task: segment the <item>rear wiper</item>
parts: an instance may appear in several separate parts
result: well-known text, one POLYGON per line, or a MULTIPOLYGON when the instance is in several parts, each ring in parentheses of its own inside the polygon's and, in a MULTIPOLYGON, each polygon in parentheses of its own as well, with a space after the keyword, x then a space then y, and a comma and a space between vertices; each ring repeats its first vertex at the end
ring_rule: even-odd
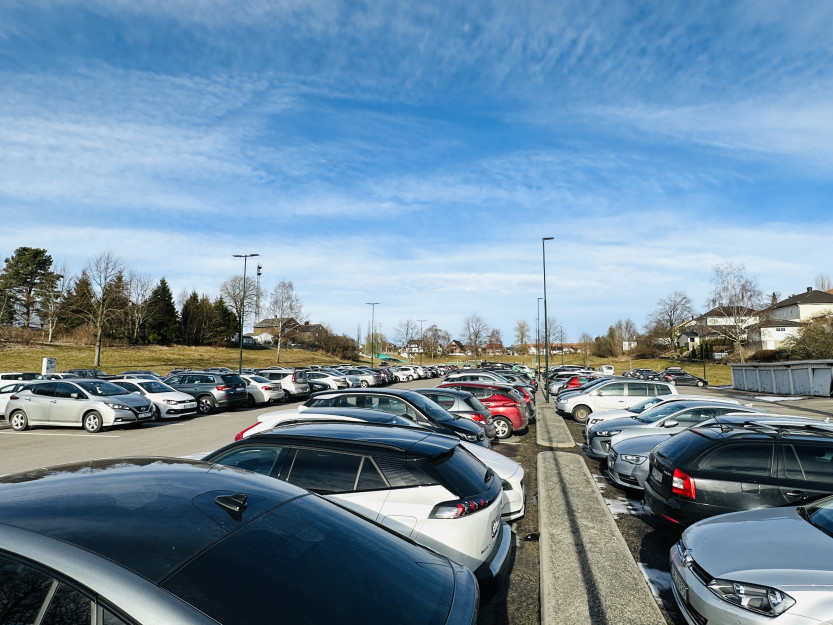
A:
POLYGON ((802 518, 807 521, 810 522, 810 518, 809 514, 804 506, 797 506, 796 509, 797 514, 802 518))

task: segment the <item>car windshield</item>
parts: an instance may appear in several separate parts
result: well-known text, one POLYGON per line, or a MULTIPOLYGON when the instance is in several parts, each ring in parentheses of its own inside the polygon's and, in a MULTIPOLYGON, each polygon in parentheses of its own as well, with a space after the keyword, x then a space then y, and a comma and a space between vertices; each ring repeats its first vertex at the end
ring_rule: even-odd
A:
POLYGON ((408 400, 432 420, 440 423, 444 423, 454 421, 455 417, 450 413, 432 401, 416 392, 408 393, 408 400))
POLYGON ((105 396, 124 395, 129 394, 129 391, 115 384, 104 381, 78 381, 76 384, 92 396, 105 396))
POLYGON ((147 392, 153 394, 158 393, 177 392, 173 388, 161 382, 157 381, 139 381, 135 383, 147 392))
POLYGON ((639 414, 650 408, 654 406, 658 403, 663 401, 663 397, 652 397, 626 409, 629 411, 636 414, 639 414))
POLYGON ((652 423, 658 421, 664 417, 694 405, 687 402, 675 402, 671 401, 657 406, 644 412, 637 417, 638 420, 645 423, 652 423))
POLYGON ((798 507, 799 514, 813 525, 830 535, 833 536, 833 497, 828 497, 812 504, 798 507))

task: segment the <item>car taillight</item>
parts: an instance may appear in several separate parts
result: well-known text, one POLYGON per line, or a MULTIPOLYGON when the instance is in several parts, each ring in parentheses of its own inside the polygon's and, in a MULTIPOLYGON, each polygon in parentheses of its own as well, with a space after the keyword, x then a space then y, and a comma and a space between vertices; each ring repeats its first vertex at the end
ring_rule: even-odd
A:
POLYGON ((456 501, 451 501, 440 503, 435 506, 430 514, 430 518, 445 519, 459 518, 476 512, 488 506, 488 502, 482 498, 477 498, 473 499, 463 499, 456 501))
POLYGON ((296 382, 296 375, 293 371, 292 377, 292 381, 293 383, 296 382))
POLYGON ((482 415, 479 413, 469 413, 467 416, 473 420, 478 422, 485 423, 486 423, 486 418, 482 415))
POLYGON ((672 493, 691 499, 695 499, 695 483, 693 478, 678 469, 675 469, 672 478, 672 493))
POLYGON ((226 391, 233 387, 229 386, 226 386, 220 385, 222 386, 217 386, 216 389, 218 391, 226 391))
POLYGON ((256 423, 246 428, 237 434, 235 436, 234 440, 237 441, 242 440, 244 437, 245 433, 252 429, 260 424, 260 422, 256 422, 256 423))
POLYGON ((269 391, 273 390, 272 387, 267 385, 262 387, 262 390, 269 391))

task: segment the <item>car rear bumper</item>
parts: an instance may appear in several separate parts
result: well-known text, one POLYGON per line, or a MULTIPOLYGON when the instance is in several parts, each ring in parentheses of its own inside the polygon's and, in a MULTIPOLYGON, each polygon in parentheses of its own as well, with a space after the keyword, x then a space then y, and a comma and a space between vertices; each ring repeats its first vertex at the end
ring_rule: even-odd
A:
POLYGON ((499 536, 492 551, 489 556, 474 572, 476 578, 483 588, 484 585, 494 585, 499 584, 501 580, 505 578, 510 568, 511 560, 510 556, 512 543, 512 534, 511 529, 505 521, 500 522, 499 536))

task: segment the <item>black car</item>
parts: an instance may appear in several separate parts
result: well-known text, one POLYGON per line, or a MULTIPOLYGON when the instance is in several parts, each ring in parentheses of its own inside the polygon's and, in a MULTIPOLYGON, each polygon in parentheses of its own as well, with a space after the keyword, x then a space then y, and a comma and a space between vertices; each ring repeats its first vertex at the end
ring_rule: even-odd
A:
POLYGON ((280 622, 320 624, 366 624, 370 615, 380 623, 472 625, 477 614, 478 590, 472 572, 446 558, 301 488, 254 473, 201 462, 167 458, 123 458, 84 462, 0 478, 0 619, 4 623, 143 625, 265 625, 280 622))
POLYGON ((703 387, 708 385, 706 379, 698 377, 681 370, 667 370, 658 375, 658 379, 668 382, 674 385, 679 385, 703 387))
POLYGON ((645 486, 645 506, 648 511, 661 519, 683 526, 714 515, 755 508, 801 504, 833 493, 833 426, 818 420, 774 415, 759 416, 738 415, 720 417, 678 433, 656 447, 651 453, 649 474, 645 486))
POLYGON ((419 425, 440 433, 456 436, 463 440, 490 448, 490 442, 482 426, 469 419, 453 415, 432 401, 416 392, 402 389, 354 388, 352 389, 332 390, 314 394, 302 405, 306 407, 331 407, 364 408, 383 411, 409 418, 419 425))

